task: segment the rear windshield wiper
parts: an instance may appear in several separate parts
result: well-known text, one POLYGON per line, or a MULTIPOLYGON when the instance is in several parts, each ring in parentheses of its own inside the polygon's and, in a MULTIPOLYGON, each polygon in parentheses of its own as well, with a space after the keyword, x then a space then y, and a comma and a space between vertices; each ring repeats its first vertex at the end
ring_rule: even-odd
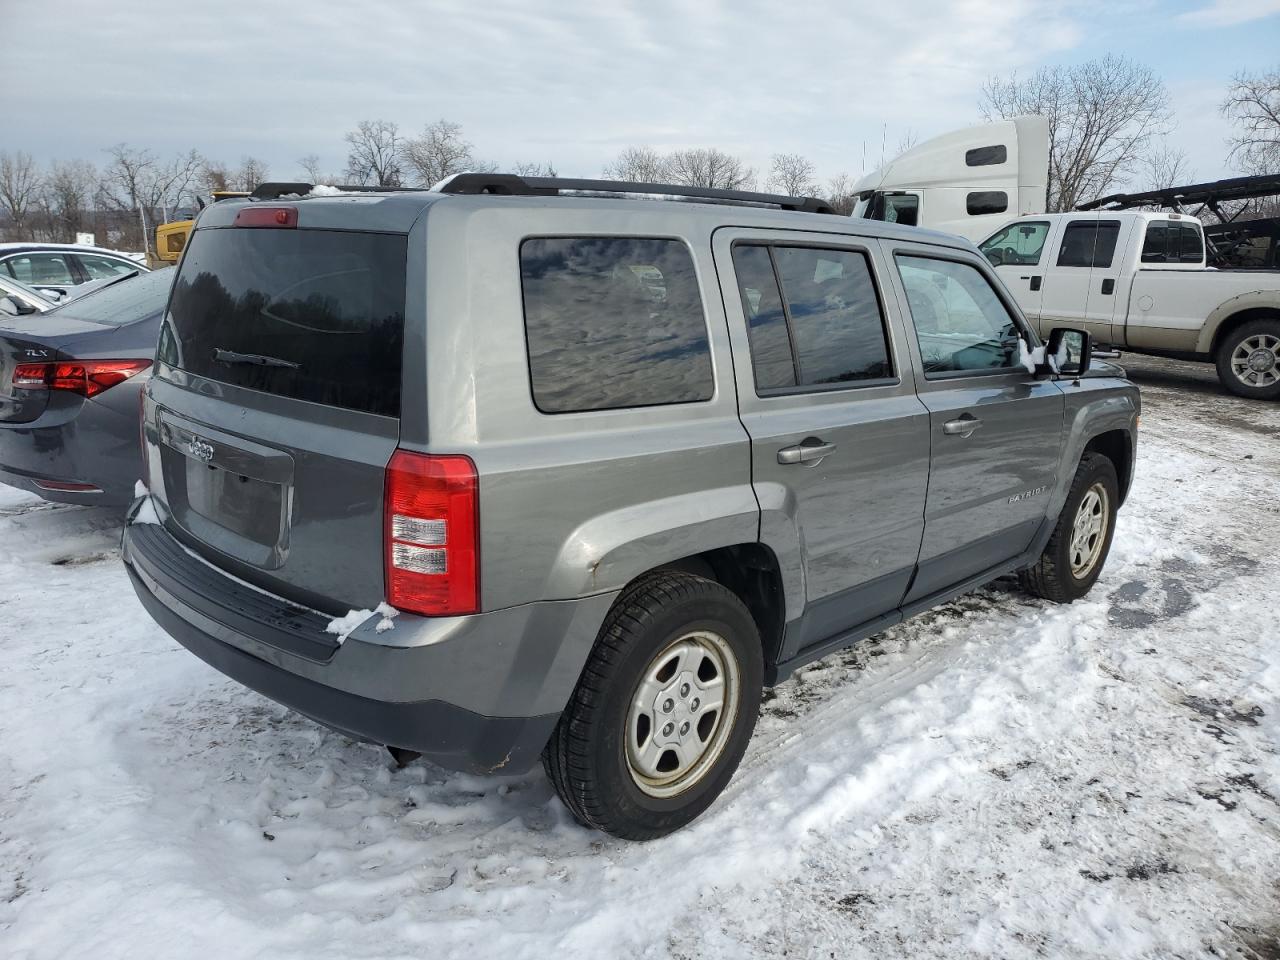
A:
POLYGON ((299 363, 265 355, 242 353, 215 347, 214 358, 217 362, 228 364, 249 364, 277 368, 300 369, 301 365, 299 363))

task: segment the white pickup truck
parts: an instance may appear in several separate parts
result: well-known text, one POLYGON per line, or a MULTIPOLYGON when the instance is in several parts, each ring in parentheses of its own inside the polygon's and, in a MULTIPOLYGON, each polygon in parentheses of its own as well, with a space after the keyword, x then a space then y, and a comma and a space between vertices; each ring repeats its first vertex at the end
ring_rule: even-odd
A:
POLYGON ((1096 341, 1139 353, 1215 362, 1222 385, 1240 396, 1268 399, 1280 398, 1280 271, 1236 271, 1207 268, 1202 227, 1197 219, 1177 213, 1120 212, 1044 214, 1021 217, 1003 226, 979 245, 1042 336, 1060 326, 1086 329, 1096 341))

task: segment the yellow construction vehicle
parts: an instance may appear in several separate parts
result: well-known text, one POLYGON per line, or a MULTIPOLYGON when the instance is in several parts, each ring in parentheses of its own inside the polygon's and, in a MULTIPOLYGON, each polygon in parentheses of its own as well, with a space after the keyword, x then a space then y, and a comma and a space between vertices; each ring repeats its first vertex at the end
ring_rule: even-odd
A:
MULTIPOLYGON (((156 268, 177 264, 194 224, 194 218, 162 224, 155 228, 155 253, 148 251, 147 257, 149 267, 156 268)), ((241 191, 222 190, 212 192, 213 202, 230 198, 241 198, 249 196, 249 192, 241 191)))

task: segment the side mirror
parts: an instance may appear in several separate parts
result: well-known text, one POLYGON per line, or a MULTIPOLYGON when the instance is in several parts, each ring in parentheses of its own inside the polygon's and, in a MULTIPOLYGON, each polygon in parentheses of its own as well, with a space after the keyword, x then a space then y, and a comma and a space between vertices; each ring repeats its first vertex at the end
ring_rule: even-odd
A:
POLYGON ((1092 344, 1090 334, 1082 330, 1058 327, 1053 329, 1050 333, 1046 349, 1046 356, 1054 360, 1058 370, 1061 374, 1078 377, 1083 375, 1091 367, 1092 353, 1092 344))
POLYGON ((8 295, 0 299, 0 313, 10 316, 19 316, 28 315, 37 312, 35 307, 12 295, 8 295))
POLYGON ((983 251, 989 262, 994 266, 999 266, 1004 264, 1004 252, 1002 248, 996 247, 983 251))

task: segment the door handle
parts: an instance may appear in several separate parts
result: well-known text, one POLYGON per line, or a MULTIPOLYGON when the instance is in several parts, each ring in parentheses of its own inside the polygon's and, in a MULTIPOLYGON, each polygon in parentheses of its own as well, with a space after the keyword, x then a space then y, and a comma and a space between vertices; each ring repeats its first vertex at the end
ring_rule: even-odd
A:
POLYGON ((779 464, 816 463, 833 452, 836 448, 836 444, 822 441, 816 438, 807 438, 800 444, 781 448, 777 454, 777 460, 779 464))
POLYGON ((1042 281, 1042 277, 1038 275, 1034 275, 1030 277, 1030 282, 1029 286, 1031 291, 1038 291, 1041 289, 1042 281))
POLYGON ((1107 278, 1102 280, 1101 289, 1101 293, 1104 295, 1109 295, 1113 293, 1115 284, 1115 280, 1112 278, 1107 278))
POLYGON ((967 414, 960 418, 946 422, 943 427, 943 432, 948 435, 957 435, 963 438, 967 438, 976 430, 982 426, 982 420, 967 414))

